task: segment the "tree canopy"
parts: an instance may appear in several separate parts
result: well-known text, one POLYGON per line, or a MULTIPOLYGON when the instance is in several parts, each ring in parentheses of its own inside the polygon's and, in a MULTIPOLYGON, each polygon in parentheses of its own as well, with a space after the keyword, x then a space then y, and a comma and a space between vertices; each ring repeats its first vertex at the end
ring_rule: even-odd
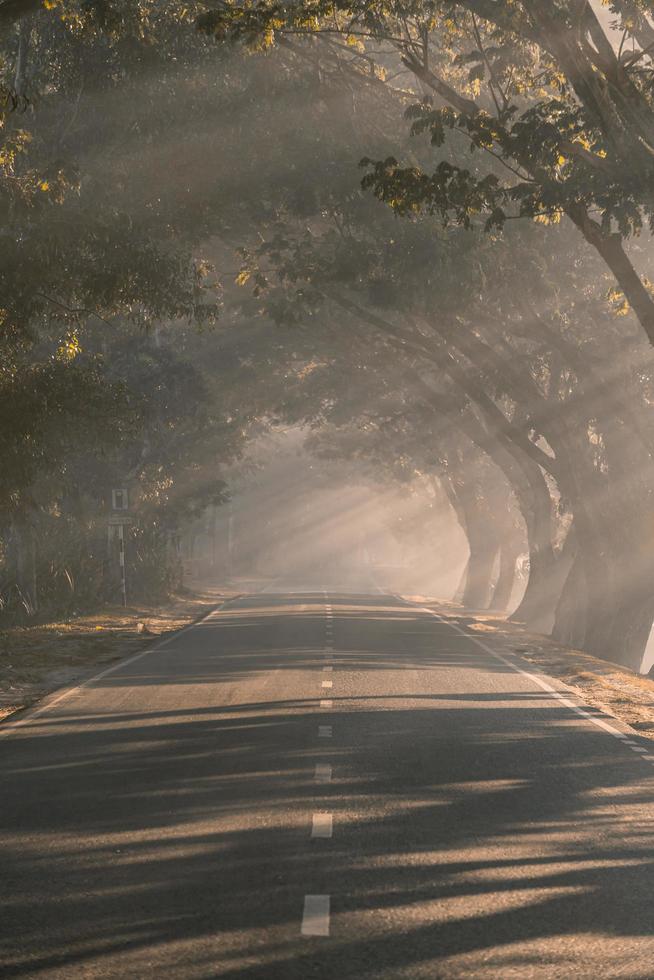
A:
POLYGON ((26 593, 25 540, 37 534, 64 555, 97 553, 108 489, 118 480, 130 481, 139 504, 135 539, 155 570, 187 522, 227 498, 226 473, 255 433, 278 426, 304 426, 313 453, 354 461, 387 483, 426 479, 449 505, 467 537, 471 556, 460 592, 468 606, 508 605, 519 553, 528 553, 529 580, 515 617, 602 656, 638 667, 654 615, 652 356, 654 310, 651 289, 653 31, 650 4, 476 0, 358 4, 60 2, 41 6, 4 0, 1 80, 7 94, 0 161, 2 358, 0 443, 6 463, 0 484, 5 586, 26 593))

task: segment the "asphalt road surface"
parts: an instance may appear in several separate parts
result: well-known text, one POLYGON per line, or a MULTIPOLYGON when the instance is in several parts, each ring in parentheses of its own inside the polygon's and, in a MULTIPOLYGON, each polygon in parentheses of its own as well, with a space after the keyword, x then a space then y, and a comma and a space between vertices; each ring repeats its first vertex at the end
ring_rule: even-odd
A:
POLYGON ((497 659, 465 620, 444 620, 389 595, 266 594, 235 600, 198 624, 0 730, 1 928, 0 977, 97 978, 278 978, 336 980, 423 978, 654 978, 654 759, 635 735, 591 712, 581 714, 557 682, 533 676, 519 659, 497 659))

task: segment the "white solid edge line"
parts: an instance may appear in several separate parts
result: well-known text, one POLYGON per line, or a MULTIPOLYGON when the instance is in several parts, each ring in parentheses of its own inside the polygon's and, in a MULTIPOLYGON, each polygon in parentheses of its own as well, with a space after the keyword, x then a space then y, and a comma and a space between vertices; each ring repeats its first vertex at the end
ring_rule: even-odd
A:
POLYGON ((320 707, 323 708, 331 708, 332 706, 332 700, 330 699, 324 699, 320 701, 320 707))
POLYGON ((333 682, 331 681, 322 681, 321 686, 323 688, 328 689, 333 687, 333 682))
MULTIPOLYGON (((625 735, 613 726, 593 716, 583 709, 579 707, 571 700, 539 676, 521 668, 477 638, 453 623, 447 623, 435 612, 425 607, 420 607, 424 611, 463 636, 470 640, 490 655, 504 664, 517 673, 529 679, 538 686, 552 695, 561 703, 566 705, 572 711, 613 736, 620 739, 624 739, 625 735)), ((570 690, 564 682, 560 682, 566 690, 570 690)))
POLYGON ((322 782, 331 782, 332 778, 332 766, 328 764, 316 764, 314 774, 315 781, 322 782))
POLYGON ((65 690, 58 696, 32 709, 27 709, 26 713, 14 721, 8 720, 0 725, 0 737, 5 737, 69 698, 78 692, 88 687, 97 681, 134 663, 176 639, 184 633, 199 625, 215 613, 220 611, 229 602, 234 600, 229 598, 200 618, 176 631, 170 636, 165 638, 142 651, 88 678, 80 684, 65 690))
POLYGON ((318 737, 325 738, 332 738, 333 729, 331 725, 318 725, 318 737))
POLYGON ((330 895, 305 895, 301 929, 301 934, 307 936, 329 936, 330 930, 330 895))

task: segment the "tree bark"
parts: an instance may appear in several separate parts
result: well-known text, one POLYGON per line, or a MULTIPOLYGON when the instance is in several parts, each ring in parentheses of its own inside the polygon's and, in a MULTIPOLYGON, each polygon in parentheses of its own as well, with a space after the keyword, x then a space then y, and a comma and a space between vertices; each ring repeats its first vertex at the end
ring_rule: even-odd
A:
POLYGON ((465 586, 461 600, 463 606, 468 609, 487 609, 490 603, 493 571, 499 546, 499 538, 491 516, 480 502, 479 489, 474 481, 464 473, 456 482, 455 492, 463 514, 464 525, 470 552, 466 570, 465 586))
POLYGON ((579 649, 583 647, 585 641, 588 603, 584 556, 579 552, 574 558, 569 568, 557 606, 552 636, 556 641, 564 645, 579 649))
POLYGON ((506 611, 509 606, 515 582, 517 561, 520 551, 516 541, 510 537, 501 540, 499 555, 499 575, 494 587, 490 604, 490 608, 499 612, 506 611))
POLYGON ((643 454, 641 444, 618 419, 604 419, 599 421, 604 445, 604 472, 580 464, 581 450, 575 463, 575 478, 578 484, 577 496, 573 506, 579 553, 565 587, 555 629, 557 639, 580 647, 594 655, 639 671, 654 613, 654 549, 650 543, 654 523, 654 466, 650 457, 643 454))
POLYGON ((489 608, 490 604, 492 574, 497 551, 490 548, 488 542, 473 536, 464 592, 462 598, 462 605, 469 610, 485 610, 489 608))
POLYGON ((455 603, 462 604, 468 575, 469 561, 469 556, 466 561, 460 577, 459 582, 453 596, 453 600, 455 603))

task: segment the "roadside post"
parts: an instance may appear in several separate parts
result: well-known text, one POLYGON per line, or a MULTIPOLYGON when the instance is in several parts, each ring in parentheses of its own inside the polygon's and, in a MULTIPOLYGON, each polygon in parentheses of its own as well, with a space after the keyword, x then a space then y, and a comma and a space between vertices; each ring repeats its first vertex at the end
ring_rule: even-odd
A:
POLYGON ((129 500, 127 488, 112 489, 112 512, 108 519, 110 541, 114 533, 118 540, 119 552, 119 561, 122 601, 123 607, 127 607, 127 591, 125 549, 125 527, 132 523, 132 518, 127 512, 129 508, 129 500))

